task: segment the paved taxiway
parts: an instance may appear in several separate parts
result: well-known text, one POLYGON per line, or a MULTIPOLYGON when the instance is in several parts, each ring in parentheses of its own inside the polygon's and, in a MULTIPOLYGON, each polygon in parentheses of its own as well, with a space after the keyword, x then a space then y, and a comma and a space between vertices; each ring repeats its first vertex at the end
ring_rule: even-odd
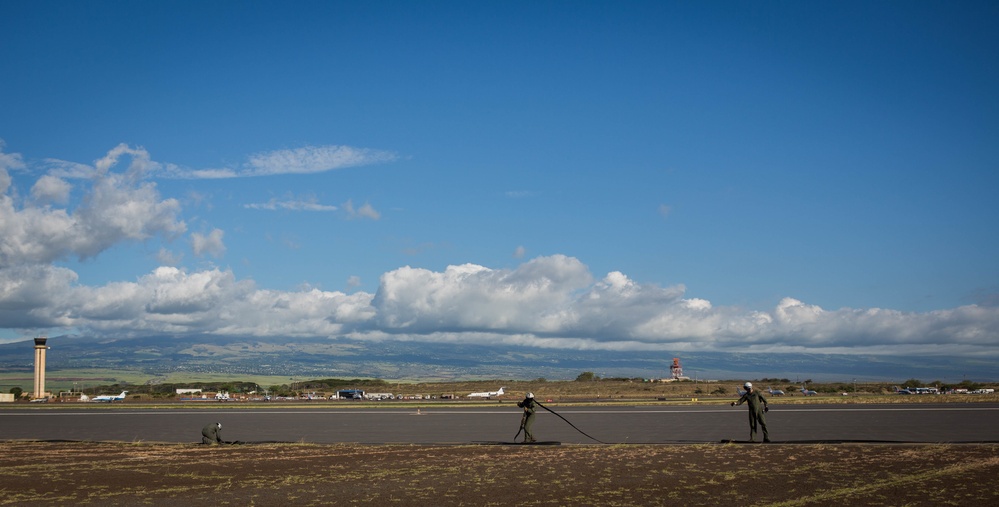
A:
MULTIPOLYGON (((270 406, 147 408, 128 406, 74 408, 30 406, 0 408, 0 439, 149 442, 199 442, 201 427, 212 422, 222 422, 224 440, 251 442, 366 443, 458 443, 511 442, 519 427, 520 411, 512 402, 495 406, 396 408, 378 406, 343 408, 270 406)), ((838 404, 834 405, 783 405, 773 402, 767 420, 773 442, 852 441, 907 442, 999 442, 999 404, 965 403, 893 405, 838 404)), ((747 407, 712 406, 560 406, 549 406, 585 433, 606 443, 690 443, 748 439, 747 407)), ((595 443, 555 416, 540 409, 534 428, 537 439, 572 443, 595 443)))

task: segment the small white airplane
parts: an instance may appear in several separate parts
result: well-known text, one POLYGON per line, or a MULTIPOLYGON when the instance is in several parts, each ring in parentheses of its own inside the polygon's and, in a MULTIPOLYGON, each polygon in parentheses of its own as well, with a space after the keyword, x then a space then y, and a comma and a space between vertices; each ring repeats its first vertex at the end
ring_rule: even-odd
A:
POLYGON ((778 389, 776 390, 772 390, 774 389, 768 387, 768 393, 773 396, 782 396, 785 394, 783 390, 778 389))
POLYGON ((802 394, 806 396, 810 396, 817 395, 817 392, 813 390, 810 390, 806 388, 802 385, 801 390, 800 390, 802 394))
POLYGON ((96 402, 104 402, 111 403, 117 401, 122 401, 126 398, 127 391, 123 391, 118 395, 101 395, 93 398, 91 401, 96 402))
POLYGON ((490 392, 474 392, 467 395, 468 398, 484 398, 489 399, 489 398, 503 395, 505 387, 501 387, 498 391, 490 392))

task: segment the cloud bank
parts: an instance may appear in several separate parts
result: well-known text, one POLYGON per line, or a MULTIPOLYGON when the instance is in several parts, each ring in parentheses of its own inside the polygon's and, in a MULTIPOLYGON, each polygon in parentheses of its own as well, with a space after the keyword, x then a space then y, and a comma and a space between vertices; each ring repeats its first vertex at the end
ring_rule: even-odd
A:
MULTIPOLYGON (((77 273, 54 262, 68 257, 93 258, 117 244, 154 237, 173 238, 187 232, 179 200, 162 197, 148 177, 158 166, 144 151, 120 146, 90 167, 47 164, 50 170, 31 187, 30 196, 20 196, 9 174, 26 168, 18 155, 0 155, 0 328, 18 330, 27 335, 43 330, 53 334, 62 330, 108 337, 134 337, 149 334, 187 334, 274 337, 346 337, 365 340, 397 340, 599 350, 787 352, 997 356, 999 308, 973 305, 922 313, 873 308, 827 310, 787 296, 767 312, 716 306, 706 299, 687 297, 684 285, 664 287, 637 282, 618 270, 597 276, 580 259, 565 255, 538 256, 509 269, 496 269, 471 263, 449 266, 440 272, 406 265, 383 273, 375 293, 318 290, 278 291, 262 288, 224 268, 192 270, 166 265, 131 280, 92 286, 80 283, 77 273), (76 207, 60 207, 74 189, 84 192, 76 207), (89 183, 78 190, 68 181, 87 174, 89 183), (133 157, 128 167, 114 173, 122 154, 133 157)), ((191 235, 192 248, 197 256, 219 256, 225 253, 222 229, 191 235)), ((327 165, 293 151, 287 157, 262 157, 254 163, 257 171, 289 164, 310 171, 327 165)), ((349 202, 344 207, 359 217, 378 218, 368 205, 356 209, 349 202)))
POLYGON ((663 287, 636 283, 617 271, 595 281, 586 266, 577 259, 561 255, 534 258, 511 270, 494 269, 472 264, 450 266, 441 273, 407 266, 383 274, 376 293, 309 290, 290 292, 262 289, 226 270, 214 269, 192 272, 173 267, 161 267, 137 280, 92 287, 77 284, 77 275, 68 269, 45 265, 11 266, 0 271, 0 323, 6 328, 34 329, 71 328, 99 336, 135 337, 146 333, 205 334, 269 337, 347 337, 359 339, 518 345, 535 347, 608 350, 869 353, 996 355, 994 338, 999 330, 999 311, 973 305, 925 313, 909 313, 880 309, 843 309, 830 311, 787 297, 769 312, 745 311, 729 307, 716 308, 703 299, 685 298, 683 286, 663 287))

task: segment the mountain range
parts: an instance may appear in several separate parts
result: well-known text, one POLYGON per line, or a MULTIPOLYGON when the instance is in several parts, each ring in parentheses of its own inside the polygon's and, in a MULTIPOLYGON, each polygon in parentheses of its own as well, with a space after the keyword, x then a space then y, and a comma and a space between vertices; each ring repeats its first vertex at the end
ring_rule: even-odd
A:
MULTIPOLYGON (((681 357, 685 376, 704 380, 723 379, 787 378, 792 381, 879 381, 900 382, 910 378, 957 383, 962 380, 995 381, 999 375, 991 360, 960 357, 939 357, 927 358, 903 356, 738 353, 734 352, 674 352, 575 350, 398 341, 367 341, 307 338, 266 339, 243 337, 197 336, 151 336, 139 338, 119 339, 66 335, 48 339, 47 366, 49 370, 85 368, 138 369, 155 376, 177 371, 239 375, 277 375, 301 378, 370 378, 435 381, 485 379, 525 379, 572 380, 585 371, 604 378, 662 378, 668 376, 672 357, 681 357)), ((0 344, 0 367, 8 371, 33 369, 33 340, 0 344)))

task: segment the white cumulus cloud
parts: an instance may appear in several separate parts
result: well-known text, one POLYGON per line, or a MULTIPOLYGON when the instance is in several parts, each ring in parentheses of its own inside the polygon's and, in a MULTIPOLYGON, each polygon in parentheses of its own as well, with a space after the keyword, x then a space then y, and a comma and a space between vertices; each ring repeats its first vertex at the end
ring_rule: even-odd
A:
POLYGON ((8 185, 10 182, 6 171, 24 169, 26 165, 21 154, 13 153, 5 153, 4 150, 6 143, 0 138, 0 192, 5 192, 7 187, 3 186, 5 178, 8 185))
MULTIPOLYGON (((117 147, 95 164, 100 168, 88 183, 81 201, 75 208, 37 207, 16 198, 9 184, 0 198, 0 267, 37 263, 45 264, 67 257, 91 258, 122 241, 141 241, 157 235, 173 237, 186 231, 186 225, 180 217, 180 203, 175 199, 163 199, 154 184, 140 178, 148 166, 145 156, 138 156, 124 173, 109 172, 123 154, 136 154, 135 150, 117 147)), ((66 181, 53 176, 41 176, 32 188, 32 194, 36 200, 55 203, 65 202, 71 189, 66 181)))
POLYGON ((65 204, 68 200, 72 186, 63 179, 49 175, 41 176, 31 190, 31 194, 34 199, 41 203, 65 204))
POLYGON ((421 333, 439 329, 446 330, 465 329, 470 331, 501 330, 505 332, 536 331, 559 328, 572 316, 566 314, 566 306, 574 292, 584 288, 590 281, 590 274, 579 260, 563 256, 533 259, 514 270, 495 270, 472 264, 450 266, 442 273, 407 267, 383 274, 375 301, 380 325, 388 329, 421 333))
POLYGON ((344 210, 347 214, 349 218, 365 218, 373 220, 380 220, 381 214, 375 208, 368 203, 363 204, 360 208, 355 208, 351 199, 343 204, 344 210))
POLYGON ((191 238, 192 249, 196 256, 201 256, 210 255, 214 257, 220 257, 225 253, 226 248, 223 242, 224 231, 218 229, 214 229, 206 235, 198 233, 192 233, 191 238))
POLYGON ((0 167, 0 194, 5 194, 10 187, 12 182, 10 175, 5 169, 1 168, 0 167))

